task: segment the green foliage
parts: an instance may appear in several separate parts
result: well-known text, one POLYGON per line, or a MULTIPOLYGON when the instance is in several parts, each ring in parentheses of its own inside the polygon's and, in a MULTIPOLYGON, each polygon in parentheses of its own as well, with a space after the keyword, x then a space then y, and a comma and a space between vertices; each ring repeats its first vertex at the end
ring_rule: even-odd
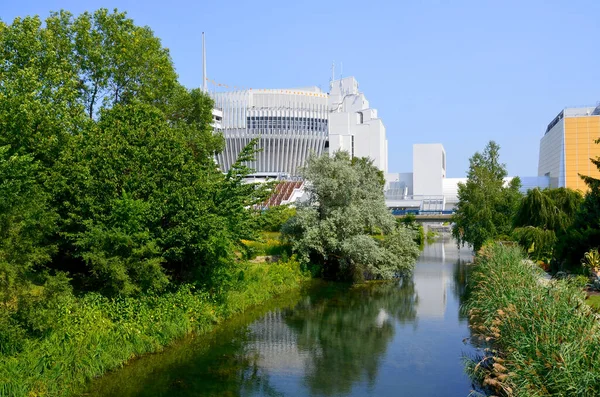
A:
POLYGON ((583 267, 593 274, 597 273, 600 269, 600 254, 598 249, 594 249, 585 253, 581 261, 583 267))
MULTIPOLYGON (((69 32, 73 38, 71 44, 72 58, 79 80, 80 96, 87 115, 92 119, 99 108, 138 101, 158 105, 167 103, 166 95, 176 86, 176 74, 168 50, 162 47, 160 41, 148 27, 137 27, 125 14, 116 11, 109 13, 107 9, 100 9, 92 13, 85 12, 76 18, 69 18, 69 32)), ((68 13, 61 12, 62 18, 70 17, 68 13)))
POLYGON ((424 245, 426 238, 423 226, 416 221, 416 216, 413 214, 408 214, 402 217, 396 218, 397 225, 406 227, 408 229, 413 231, 414 235, 414 240, 420 248, 424 245))
POLYGON ((246 255, 247 259, 252 259, 259 255, 276 256, 280 256, 284 255, 291 256, 291 245, 282 241, 279 233, 271 232, 263 232, 257 240, 243 240, 243 243, 246 249, 246 255))
POLYGON ((39 164, 29 155, 9 154, 9 146, 0 147, 0 306, 7 303, 14 298, 18 288, 27 283, 27 274, 37 266, 47 263, 56 247, 48 240, 47 236, 54 231, 54 222, 57 215, 48 207, 48 196, 44 191, 38 180, 39 164))
POLYGON ((552 230, 548 230, 532 226, 526 226, 513 229, 512 238, 520 244, 529 254, 532 259, 549 261, 552 256, 552 250, 557 240, 555 232, 552 230))
POLYGON ((214 162, 214 155, 224 147, 224 139, 211 128, 213 101, 198 89, 188 90, 179 84, 168 52, 148 27, 138 27, 124 13, 101 10, 74 17, 67 12, 52 13, 43 23, 38 17, 16 18, 10 26, 0 21, 0 395, 66 395, 74 393, 87 380, 119 366, 136 355, 152 351, 193 330, 204 330, 220 319, 295 285, 305 278, 294 258, 259 269, 238 263, 234 253, 244 247, 241 240, 256 237, 256 219, 251 208, 268 197, 270 184, 244 184, 251 170, 247 165, 254 157, 256 141, 251 141, 225 176, 214 162), (202 285, 204 292, 194 290, 202 285))
POLYGON ((468 288, 472 291, 469 300, 464 309, 469 313, 472 332, 491 344, 477 366, 473 363, 473 367, 485 384, 491 386, 495 395, 561 396, 591 396, 600 394, 600 331, 597 318, 584 303, 582 290, 579 284, 565 280, 542 282, 542 270, 524 260, 523 252, 519 248, 494 245, 483 249, 476 259, 476 264, 468 280, 468 288))
POLYGON ((504 180, 507 174, 505 165, 499 162, 499 152, 500 148, 494 141, 490 141, 482 153, 476 152, 470 159, 470 165, 466 184, 458 183, 458 202, 455 214, 452 219, 454 223, 452 233, 458 245, 471 244, 475 250, 479 249, 486 240, 494 239, 500 235, 509 235, 512 228, 511 221, 521 197, 519 192, 520 182, 519 178, 513 178, 506 187, 504 180))
POLYGON ((160 351, 166 345, 192 331, 203 333, 212 329, 214 325, 251 306, 265 301, 278 294, 297 288, 306 278, 296 260, 291 260, 267 266, 240 264, 237 271, 244 271, 245 276, 236 286, 217 296, 197 290, 193 285, 180 285, 175 291, 158 295, 151 294, 133 298, 129 297, 108 298, 96 293, 90 293, 78 298, 71 293, 64 276, 59 276, 46 284, 44 293, 37 297, 31 297, 19 312, 0 310, 0 395, 20 397, 33 395, 68 396, 81 393, 88 381, 110 370, 121 367, 124 363, 141 354, 160 351))
POLYGON ((325 277, 340 279, 351 279, 357 281, 367 278, 389 278, 410 272, 419 251, 413 240, 413 233, 404 227, 396 228, 394 218, 385 206, 382 181, 377 170, 370 161, 352 161, 347 152, 336 152, 333 156, 311 157, 303 173, 305 178, 310 182, 307 188, 309 200, 298 207, 296 216, 290 219, 283 228, 282 234, 292 245, 293 250, 304 264, 313 263, 321 265, 325 277), (384 235, 383 241, 379 241, 371 237, 377 229, 384 235))
POLYGON ((258 216, 257 222, 259 228, 264 231, 275 232, 279 232, 284 224, 292 217, 296 215, 296 209, 287 205, 281 205, 279 206, 273 206, 265 210, 259 211, 258 216))
POLYGON ((513 223, 515 229, 512 234, 515 240, 527 251, 534 260, 544 260, 548 263, 554 255, 555 248, 559 238, 563 236, 570 225, 583 199, 579 192, 564 188, 549 189, 541 190, 537 188, 528 191, 527 195, 523 198, 516 213, 513 223))

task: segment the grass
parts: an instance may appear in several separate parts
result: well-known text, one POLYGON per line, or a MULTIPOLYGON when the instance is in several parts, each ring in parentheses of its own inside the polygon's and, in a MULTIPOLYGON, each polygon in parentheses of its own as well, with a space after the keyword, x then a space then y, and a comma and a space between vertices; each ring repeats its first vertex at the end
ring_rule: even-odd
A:
POLYGON ((66 293, 38 306, 28 321, 27 327, 19 326, 18 317, 15 313, 0 313, 0 344, 14 345, 20 348, 0 354, 0 396, 68 396, 81 392, 89 380, 124 365, 130 360, 143 354, 160 351, 175 340, 192 332, 201 333, 209 331, 217 324, 254 305, 262 303, 276 295, 298 288, 307 277, 300 269, 299 264, 293 258, 288 261, 265 265, 239 264, 239 281, 221 296, 213 296, 186 284, 174 292, 160 295, 131 298, 109 299, 98 294, 88 294, 81 297, 66 293))
POLYGON ((585 304, 583 292, 576 282, 567 280, 541 281, 542 270, 523 260, 525 255, 519 248, 493 245, 484 248, 478 255, 468 281, 469 297, 464 309, 469 315, 473 339, 482 341, 486 348, 482 357, 467 362, 467 371, 482 384, 487 391, 495 395, 516 396, 600 396, 600 324, 596 315, 589 306, 585 304))
POLYGON ((590 295, 586 300, 585 302, 591 307, 595 310, 600 312, 600 295, 590 295))
POLYGON ((291 256, 291 247, 289 244, 285 244, 281 241, 279 232, 270 232, 264 231, 260 233, 260 238, 257 240, 243 240, 243 244, 246 246, 248 259, 252 259, 257 256, 280 256, 285 253, 288 257, 291 256))

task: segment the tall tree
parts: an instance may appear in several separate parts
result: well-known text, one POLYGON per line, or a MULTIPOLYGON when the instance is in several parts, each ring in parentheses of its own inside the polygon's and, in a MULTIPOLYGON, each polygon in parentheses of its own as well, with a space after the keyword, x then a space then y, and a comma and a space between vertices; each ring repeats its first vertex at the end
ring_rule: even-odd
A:
POLYGON ((92 13, 85 12, 70 22, 74 47, 73 57, 80 79, 80 90, 87 115, 92 118, 101 107, 113 106, 118 103, 126 103, 136 100, 146 103, 157 104, 165 103, 169 96, 165 94, 170 92, 176 85, 176 74, 172 64, 168 49, 162 47, 160 41, 149 28, 136 26, 125 14, 116 10, 112 14, 106 9, 100 9, 92 13))
POLYGON ((303 171, 303 175, 308 182, 309 200, 299 206, 295 217, 291 218, 282 230, 285 237, 290 239, 294 250, 304 263, 312 262, 322 265, 325 277, 340 279, 389 278, 410 272, 419 251, 411 232, 403 226, 396 227, 396 221, 385 205, 382 180, 378 169, 368 160, 352 161, 347 152, 337 152, 332 156, 311 157, 303 171), (381 240, 374 239, 371 235, 377 233, 384 235, 381 240))
MULTIPOLYGON (((99 289, 111 294, 133 294, 146 290, 161 290, 172 280, 206 275, 205 269, 233 262, 235 246, 252 233, 254 218, 248 208, 264 199, 266 187, 243 184, 243 177, 251 171, 241 164, 253 156, 253 147, 243 151, 241 161, 226 176, 218 169, 213 156, 224 147, 223 137, 211 128, 213 101, 199 89, 189 90, 180 85, 168 51, 147 27, 138 27, 123 13, 102 9, 75 17, 64 11, 53 13, 43 22, 37 17, 18 18, 10 25, 0 23, 0 167, 11 170, 0 183, 0 207, 7 212, 0 214, 6 225, 0 232, 14 237, 21 247, 35 247, 38 243, 43 248, 9 261, 27 269, 50 259, 51 252, 57 251, 55 260, 48 264, 53 270, 68 270, 78 280, 85 279, 87 287, 99 289), (41 208, 47 210, 52 217, 41 219, 41 208), (44 227, 50 218, 57 227, 44 227), (19 186, 24 196, 10 190, 19 186)), ((16 246, 9 239, 0 243, 0 263, 10 250, 1 247, 16 246)))
POLYGON ((9 146, 0 147, 0 304, 8 302, 13 298, 15 289, 27 281, 25 276, 39 265, 47 263, 56 247, 47 241, 47 237, 55 228, 56 215, 48 205, 48 196, 38 182, 36 176, 40 169, 39 163, 35 162, 31 155, 9 154, 9 146))
POLYGON ((458 184, 458 202, 455 214, 452 219, 454 225, 452 233, 456 240, 458 245, 471 244, 475 250, 479 249, 486 240, 509 234, 513 225, 511 221, 521 197, 519 191, 521 181, 518 177, 514 178, 506 185, 504 180, 507 175, 506 166, 499 161, 500 147, 494 141, 490 141, 482 153, 476 152, 470 159, 470 163, 467 182, 458 184))

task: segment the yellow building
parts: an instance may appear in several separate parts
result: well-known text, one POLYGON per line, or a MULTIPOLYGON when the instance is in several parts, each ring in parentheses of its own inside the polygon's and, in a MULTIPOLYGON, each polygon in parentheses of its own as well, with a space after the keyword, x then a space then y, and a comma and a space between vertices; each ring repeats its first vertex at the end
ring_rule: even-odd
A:
POLYGON ((600 138, 600 104, 596 107, 566 108, 557 115, 549 125, 544 136, 541 140, 538 170, 538 176, 550 176, 550 187, 566 187, 586 192, 588 188, 579 175, 585 175, 600 178, 600 172, 590 159, 600 157, 600 145, 594 142, 600 138))

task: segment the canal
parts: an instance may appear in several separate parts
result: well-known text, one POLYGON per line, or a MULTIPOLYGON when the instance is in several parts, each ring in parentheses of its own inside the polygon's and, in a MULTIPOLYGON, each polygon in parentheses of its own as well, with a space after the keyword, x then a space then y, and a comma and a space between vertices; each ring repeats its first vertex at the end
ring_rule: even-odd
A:
POLYGON ((461 296, 464 291, 466 263, 471 260, 470 251, 457 249, 452 239, 426 245, 419 259, 412 278, 390 283, 377 283, 355 287, 341 284, 318 282, 302 290, 274 300, 268 306, 250 311, 220 326, 210 334, 185 339, 162 353, 144 357, 123 368, 93 382, 87 395, 96 396, 448 396, 466 397, 472 389, 470 379, 464 374, 462 359, 464 355, 473 355, 476 351, 466 342, 469 335, 468 322, 459 312, 461 296))

